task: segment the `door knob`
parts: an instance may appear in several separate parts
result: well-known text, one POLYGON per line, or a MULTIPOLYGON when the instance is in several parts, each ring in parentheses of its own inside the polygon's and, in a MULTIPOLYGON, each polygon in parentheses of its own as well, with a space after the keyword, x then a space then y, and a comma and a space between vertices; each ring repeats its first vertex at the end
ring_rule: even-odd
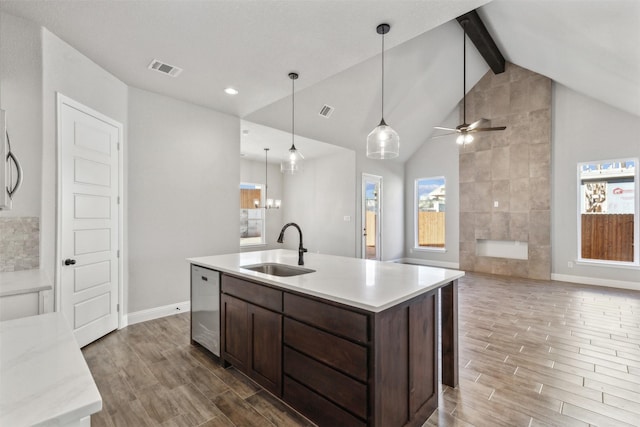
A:
POLYGON ((64 261, 64 265, 66 266, 70 265, 74 265, 76 264, 76 260, 74 259, 67 259, 64 261))

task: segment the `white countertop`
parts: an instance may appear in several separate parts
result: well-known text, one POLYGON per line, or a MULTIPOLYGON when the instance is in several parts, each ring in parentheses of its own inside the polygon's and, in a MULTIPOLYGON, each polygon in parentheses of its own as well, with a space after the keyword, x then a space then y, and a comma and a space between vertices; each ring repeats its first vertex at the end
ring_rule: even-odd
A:
POLYGON ((271 250, 192 258, 187 259, 193 264, 209 268, 326 299, 373 312, 379 312, 464 276, 465 272, 432 267, 410 265, 320 254, 308 253, 304 254, 305 268, 316 270, 312 273, 288 277, 281 277, 264 274, 240 268, 242 266, 271 262, 297 266, 298 251, 277 249, 271 250))
POLYGON ((0 297, 50 290, 52 288, 51 281, 43 270, 39 269, 31 269, 29 270, 11 272, 4 272, 0 273, 0 297))
POLYGON ((102 409, 102 400, 92 376, 69 326, 61 312, 57 312, 0 322, 0 426, 29 426, 37 424, 50 425, 63 425, 83 418, 102 409))

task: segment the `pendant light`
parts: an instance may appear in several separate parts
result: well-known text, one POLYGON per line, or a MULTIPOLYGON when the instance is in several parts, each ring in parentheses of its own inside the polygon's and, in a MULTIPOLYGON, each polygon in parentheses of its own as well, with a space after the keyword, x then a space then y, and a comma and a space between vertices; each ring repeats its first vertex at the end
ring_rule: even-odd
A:
POLYGON ((296 148, 294 143, 295 135, 295 80, 299 77, 297 73, 291 71, 288 75, 292 82, 292 131, 291 129, 292 144, 286 155, 286 159, 281 162, 281 172, 287 174, 294 174, 302 170, 302 163, 304 159, 303 155, 296 148))
MULTIPOLYGON (((267 157, 269 148, 264 148, 265 154, 265 205, 261 208, 268 209, 279 209, 281 206, 281 200, 276 198, 276 200, 268 198, 268 164, 267 157)), ((254 199, 254 208, 260 208, 260 202, 258 199, 254 199)))
POLYGON ((382 97, 381 120, 379 125, 371 131, 367 138, 367 157, 377 159, 390 159, 399 156, 399 137, 396 131, 386 124, 384 117, 384 35, 388 33, 390 29, 390 24, 383 23, 377 26, 377 33, 382 35, 382 97))

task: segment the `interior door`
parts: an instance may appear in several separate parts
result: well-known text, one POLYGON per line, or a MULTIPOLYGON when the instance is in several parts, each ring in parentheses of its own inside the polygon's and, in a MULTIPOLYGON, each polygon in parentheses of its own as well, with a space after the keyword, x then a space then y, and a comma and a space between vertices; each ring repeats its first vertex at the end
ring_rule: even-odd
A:
POLYGON ((60 194, 59 226, 60 269, 60 308, 65 315, 81 347, 97 339, 118 327, 119 273, 120 220, 119 215, 119 142, 122 126, 79 104, 61 97, 58 103, 60 194))
POLYGON ((362 225, 363 229, 362 238, 362 258, 368 259, 381 260, 382 255, 381 244, 381 214, 382 192, 382 177, 368 174, 363 174, 362 181, 362 225))

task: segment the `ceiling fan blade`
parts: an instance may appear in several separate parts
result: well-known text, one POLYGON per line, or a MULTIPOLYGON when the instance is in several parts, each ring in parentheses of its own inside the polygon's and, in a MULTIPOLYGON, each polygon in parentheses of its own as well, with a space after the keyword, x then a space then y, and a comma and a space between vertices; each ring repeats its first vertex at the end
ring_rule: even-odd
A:
POLYGON ((441 127, 435 126, 434 129, 443 130, 452 131, 454 132, 458 130, 453 128, 441 127))
POLYGON ((478 126, 488 124, 490 121, 486 119, 482 118, 474 122, 467 127, 467 130, 472 130, 478 127, 478 126))
POLYGON ((448 136, 455 135, 455 132, 451 132, 451 133, 442 134, 430 137, 432 138, 430 139, 435 139, 444 137, 448 136))
POLYGON ((497 127, 479 128, 476 128, 468 131, 470 132, 477 133, 477 132, 496 131, 501 131, 506 129, 506 126, 501 126, 497 127))

